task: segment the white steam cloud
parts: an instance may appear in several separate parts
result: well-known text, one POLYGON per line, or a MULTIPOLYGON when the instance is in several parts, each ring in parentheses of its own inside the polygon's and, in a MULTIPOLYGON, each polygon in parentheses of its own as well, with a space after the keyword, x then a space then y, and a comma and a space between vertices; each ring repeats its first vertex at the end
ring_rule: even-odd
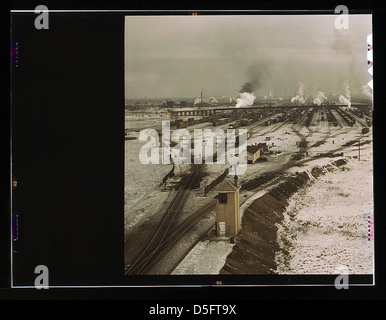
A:
POLYGON ((348 82, 346 82, 345 85, 345 95, 348 100, 352 100, 351 99, 349 88, 348 82))
POLYGON ((350 109, 351 105, 351 101, 344 96, 345 95, 340 95, 339 97, 339 101, 343 104, 346 104, 350 109))
POLYGON ((372 92, 369 86, 368 85, 364 85, 363 87, 362 85, 362 93, 366 95, 367 97, 372 98, 372 92))
POLYGON ((316 105, 320 106, 322 104, 323 100, 327 100, 327 98, 323 92, 319 91, 316 97, 314 98, 313 103, 316 105))
POLYGON ((349 88, 348 82, 345 82, 345 95, 341 95, 339 96, 339 100, 342 104, 346 104, 350 109, 351 105, 351 98, 349 88))
POLYGON ((291 99, 291 103, 300 102, 298 103, 303 104, 307 101, 306 100, 304 96, 304 87, 303 83, 300 83, 299 85, 298 94, 291 99))
POLYGON ((236 101, 237 101, 236 108, 245 107, 253 105, 255 98, 254 94, 246 92, 242 92, 244 93, 240 93, 240 98, 237 98, 236 101))

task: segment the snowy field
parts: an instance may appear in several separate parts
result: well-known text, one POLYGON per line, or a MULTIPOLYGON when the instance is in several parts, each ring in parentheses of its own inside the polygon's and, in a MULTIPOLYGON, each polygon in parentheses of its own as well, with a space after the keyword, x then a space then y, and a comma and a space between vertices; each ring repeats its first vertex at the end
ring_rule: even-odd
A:
POLYGON ((276 257, 278 265, 276 272, 280 274, 334 274, 342 266, 347 267, 350 274, 373 274, 373 250, 374 242, 368 240, 368 231, 369 217, 373 215, 373 181, 372 154, 367 147, 360 161, 352 157, 347 164, 333 171, 320 176, 312 181, 309 186, 295 194, 291 199, 285 215, 285 221, 279 225, 278 242, 287 253, 279 252, 276 257))
POLYGON ((141 148, 145 143, 138 140, 139 133, 135 132, 130 132, 129 137, 135 138, 132 140, 125 140, 125 210, 128 210, 141 201, 145 200, 153 191, 159 187, 163 177, 172 169, 172 165, 162 164, 142 164, 139 159, 139 152, 141 148))
POLYGON ((206 241, 201 241, 194 247, 180 264, 176 268, 172 273, 172 275, 177 275, 182 274, 186 275, 209 274, 218 274, 224 265, 227 257, 231 252, 234 245, 227 241, 214 241, 204 240, 206 241))
MULTIPOLYGON (((367 144, 361 148, 361 162, 356 158, 359 148, 355 145, 344 150, 349 159, 348 163, 332 172, 327 172, 316 179, 312 177, 311 181, 307 187, 294 194, 290 199, 284 221, 279 227, 278 243, 289 253, 278 252, 276 258, 278 266, 275 272, 281 274, 326 274, 338 272, 342 266, 347 267, 351 274, 371 274, 373 270, 373 248, 374 242, 368 240, 368 228, 369 216, 373 214, 373 191, 372 144, 367 144)), ((185 258, 175 270, 173 274, 214 274, 219 273, 233 247, 229 240, 223 241, 212 241, 206 240, 198 243, 185 258)), ((286 171, 289 175, 301 171, 310 171, 313 167, 328 165, 334 159, 328 158, 320 158, 309 162, 299 167, 294 167, 286 171)), ((271 188, 267 188, 252 195, 241 205, 240 214, 256 199, 264 195, 271 188)), ((341 145, 335 142, 332 147, 331 141, 318 150, 326 152, 341 145)), ((356 131, 346 134, 344 141, 351 140, 357 137, 356 131)), ((279 136, 272 134, 272 141, 278 141, 279 136)), ((287 146, 293 145, 294 140, 288 139, 287 146)))

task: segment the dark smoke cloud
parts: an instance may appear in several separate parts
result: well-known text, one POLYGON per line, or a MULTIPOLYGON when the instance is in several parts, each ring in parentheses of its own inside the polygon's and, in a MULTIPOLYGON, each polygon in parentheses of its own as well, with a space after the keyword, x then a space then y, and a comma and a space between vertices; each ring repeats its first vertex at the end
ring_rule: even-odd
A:
POLYGON ((255 87, 251 82, 247 82, 241 87, 240 92, 241 93, 245 92, 252 93, 254 91, 255 87))
POLYGON ((256 91, 260 89, 266 80, 269 78, 270 74, 269 64, 265 61, 261 61, 253 64, 248 67, 246 71, 246 75, 248 79, 248 81, 243 84, 240 90, 240 93, 246 92, 251 93, 256 91))

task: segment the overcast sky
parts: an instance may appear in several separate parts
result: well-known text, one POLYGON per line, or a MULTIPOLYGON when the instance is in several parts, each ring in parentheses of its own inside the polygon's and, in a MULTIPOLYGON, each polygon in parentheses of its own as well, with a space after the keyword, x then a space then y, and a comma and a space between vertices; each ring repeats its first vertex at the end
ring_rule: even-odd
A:
POLYGON ((205 96, 237 95, 243 85, 257 72, 260 82, 254 90, 255 95, 260 96, 268 95, 271 91, 274 96, 295 95, 301 81, 304 85, 306 94, 313 95, 319 90, 328 93, 344 94, 344 82, 348 81, 351 94, 361 93, 361 87, 369 82, 371 78, 367 71, 367 35, 371 33, 371 15, 349 15, 349 30, 335 30, 334 21, 337 15, 266 15, 224 16, 134 16, 126 17, 125 30, 125 64, 126 98, 136 98, 199 97, 202 89, 205 96))

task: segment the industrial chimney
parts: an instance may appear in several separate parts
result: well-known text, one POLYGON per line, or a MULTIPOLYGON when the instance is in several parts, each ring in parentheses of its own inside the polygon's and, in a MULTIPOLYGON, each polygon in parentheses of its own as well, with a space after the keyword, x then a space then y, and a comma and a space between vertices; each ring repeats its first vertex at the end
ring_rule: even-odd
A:
POLYGON ((201 93, 201 104, 203 101, 202 94, 202 90, 201 93))

